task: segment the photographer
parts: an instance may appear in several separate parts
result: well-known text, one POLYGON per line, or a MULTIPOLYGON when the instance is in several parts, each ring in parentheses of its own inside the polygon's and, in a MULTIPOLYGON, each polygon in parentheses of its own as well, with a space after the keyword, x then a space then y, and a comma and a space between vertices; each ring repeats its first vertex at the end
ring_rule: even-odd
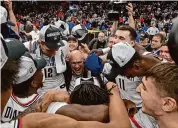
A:
MULTIPOLYGON (((128 6, 127 4, 126 8, 128 12, 128 18, 129 26, 130 26, 135 29, 135 22, 133 16, 133 7, 132 3, 128 3, 128 6)), ((114 35, 118 27, 118 22, 119 16, 118 19, 114 21, 111 29, 111 35, 114 35)))

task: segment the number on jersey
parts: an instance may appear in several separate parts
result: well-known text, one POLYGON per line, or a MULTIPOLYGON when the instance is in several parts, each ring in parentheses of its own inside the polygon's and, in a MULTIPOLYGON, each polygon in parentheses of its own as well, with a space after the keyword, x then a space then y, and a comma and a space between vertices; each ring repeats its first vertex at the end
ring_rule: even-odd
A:
POLYGON ((52 77, 52 70, 53 72, 52 68, 44 68, 45 79, 46 78, 52 77))
POLYGON ((124 80, 119 78, 119 84, 121 89, 125 90, 125 85, 124 80))

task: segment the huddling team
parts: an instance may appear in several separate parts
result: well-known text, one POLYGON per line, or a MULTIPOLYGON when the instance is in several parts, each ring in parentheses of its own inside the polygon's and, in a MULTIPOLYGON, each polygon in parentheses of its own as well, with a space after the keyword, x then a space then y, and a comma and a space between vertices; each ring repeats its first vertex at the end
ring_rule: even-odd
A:
MULTIPOLYGON (((166 59, 167 56, 162 58, 153 52, 149 52, 136 41, 137 34, 134 28, 128 25, 123 25, 116 29, 108 39, 108 45, 104 46, 96 44, 96 48, 99 46, 104 49, 96 49, 88 47, 83 40, 86 35, 84 32, 80 38, 74 37, 81 31, 83 32, 82 28, 77 28, 78 26, 73 29, 73 35, 70 35, 66 40, 62 38, 63 31, 55 25, 50 24, 42 27, 39 32, 39 36, 33 44, 29 41, 24 43, 17 39, 3 36, 5 32, 1 32, 1 123, 1 127, 16 128, 93 128, 153 128, 157 127, 164 128, 176 128, 178 125, 178 85, 178 66, 172 60, 166 59)), ((1 25, 4 31, 7 26, 14 25, 7 20, 7 10, 1 6, 1 25)), ((156 34, 153 39, 161 41, 163 37, 161 34, 156 34)), ((101 31, 98 37, 100 44, 104 35, 101 31)), ((161 45, 162 49, 167 45, 161 45)))

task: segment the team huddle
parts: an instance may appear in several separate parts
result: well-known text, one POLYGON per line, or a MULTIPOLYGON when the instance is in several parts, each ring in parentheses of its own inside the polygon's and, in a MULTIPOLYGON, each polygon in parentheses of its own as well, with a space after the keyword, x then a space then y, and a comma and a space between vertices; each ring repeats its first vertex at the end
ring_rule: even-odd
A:
MULTIPOLYGON (((24 32, 25 36, 32 39, 22 42, 14 28, 18 26, 11 22, 13 19, 12 1, 6 1, 6 6, 11 17, 7 21, 7 11, 4 7, 0 6, 1 14, 1 25, 2 29, 1 36, 1 127, 6 128, 97 128, 174 128, 178 127, 178 85, 178 67, 171 57, 167 58, 160 55, 162 45, 157 49, 151 51, 136 42, 137 34, 133 26, 133 22, 129 22, 129 25, 122 25, 118 27, 117 22, 113 23, 111 34, 105 41, 104 39, 105 35, 104 32, 99 32, 98 37, 92 40, 88 43, 85 42, 88 34, 86 30, 81 23, 73 27, 69 36, 68 27, 62 28, 61 26, 67 26, 65 22, 60 20, 52 24, 45 25, 38 31, 34 25, 33 31, 29 33, 24 32), (10 28, 16 35, 8 33, 10 28)), ((157 40, 164 40, 164 35, 160 33, 152 35, 151 40, 156 42, 152 47, 156 46, 157 40)), ((127 7, 130 19, 133 18, 132 12, 133 8, 130 2, 127 7)))

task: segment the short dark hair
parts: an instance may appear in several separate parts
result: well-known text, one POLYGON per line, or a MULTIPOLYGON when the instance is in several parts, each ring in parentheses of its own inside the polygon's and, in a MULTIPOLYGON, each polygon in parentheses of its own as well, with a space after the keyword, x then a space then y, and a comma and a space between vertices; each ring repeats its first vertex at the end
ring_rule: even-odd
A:
POLYGON ((119 27, 118 30, 129 31, 130 33, 130 35, 129 35, 131 39, 132 40, 136 40, 137 34, 135 30, 135 29, 128 25, 123 25, 119 27))
POLYGON ((73 92, 71 93, 70 98, 71 103, 79 104, 84 105, 92 105, 105 104, 109 103, 109 93, 106 87, 107 86, 103 86, 103 83, 99 82, 102 80, 98 79, 99 83, 100 83, 100 87, 97 86, 93 84, 83 84, 79 85, 76 87, 75 87, 73 92))
POLYGON ((160 42, 163 44, 165 41, 165 39, 163 35, 159 33, 156 34, 152 37, 156 37, 155 36, 160 38, 160 42))
POLYGON ((84 105, 93 105, 104 104, 109 103, 109 94, 107 90, 108 89, 101 88, 95 85, 91 84, 80 84, 82 85, 78 85, 71 94, 70 97, 71 104, 72 103, 84 105))
POLYGON ((163 43, 162 44, 161 46, 168 46, 167 42, 166 41, 163 43))
POLYGON ((8 90, 8 88, 9 90, 14 80, 15 81, 17 77, 18 76, 16 76, 19 71, 20 64, 20 60, 16 60, 14 61, 8 60, 1 70, 1 92, 4 92, 8 90))

